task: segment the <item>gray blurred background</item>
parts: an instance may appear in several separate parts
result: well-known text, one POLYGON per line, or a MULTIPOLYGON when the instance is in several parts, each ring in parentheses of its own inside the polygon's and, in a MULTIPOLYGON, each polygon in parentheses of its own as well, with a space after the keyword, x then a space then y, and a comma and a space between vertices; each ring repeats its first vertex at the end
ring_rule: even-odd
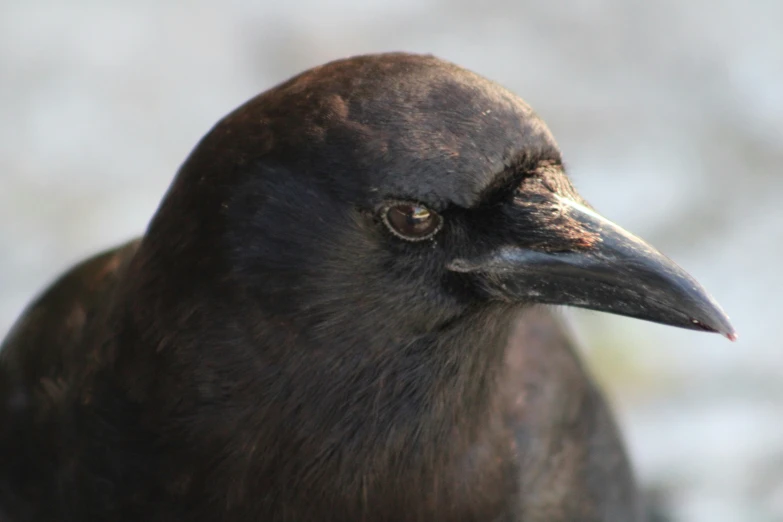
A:
POLYGON ((141 233, 180 163, 212 123, 251 96, 310 66, 348 55, 391 50, 432 52, 500 82, 526 99, 549 124, 561 146, 578 189, 598 210, 659 247, 699 279, 725 307, 740 333, 734 345, 723 338, 594 313, 570 312, 588 362, 613 401, 644 485, 657 493, 675 522, 783 521, 783 321, 781 259, 783 248, 783 1, 582 0, 565 2, 396 0, 382 1, 217 2, 1 0, 0 5, 0 333, 0 338, 31 297, 72 262, 141 233))

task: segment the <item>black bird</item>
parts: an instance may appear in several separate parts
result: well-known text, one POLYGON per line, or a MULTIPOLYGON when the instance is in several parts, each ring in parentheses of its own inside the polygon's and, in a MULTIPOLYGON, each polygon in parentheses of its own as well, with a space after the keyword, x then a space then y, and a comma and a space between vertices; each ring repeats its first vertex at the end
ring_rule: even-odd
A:
POLYGON ((90 259, 65 274, 27 309, 5 340, 0 364, 0 521, 290 521, 294 522, 517 521, 634 521, 641 517, 633 475, 607 405, 577 359, 563 326, 540 303, 584 307, 735 337, 727 317, 696 281, 656 250, 596 213, 575 191, 565 173, 559 150, 547 127, 520 98, 480 76, 428 55, 383 54, 344 59, 311 69, 254 98, 224 118, 202 140, 184 163, 142 239, 90 259))

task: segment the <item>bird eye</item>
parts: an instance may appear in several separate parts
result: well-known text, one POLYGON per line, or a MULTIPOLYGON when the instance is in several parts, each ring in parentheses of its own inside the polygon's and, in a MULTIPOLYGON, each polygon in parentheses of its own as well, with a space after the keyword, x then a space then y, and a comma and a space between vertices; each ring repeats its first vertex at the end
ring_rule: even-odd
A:
POLYGON ((442 218, 435 212, 419 204, 411 203, 395 203, 386 207, 382 215, 384 222, 391 232, 400 238, 411 241, 419 241, 428 239, 436 234, 442 226, 442 218))

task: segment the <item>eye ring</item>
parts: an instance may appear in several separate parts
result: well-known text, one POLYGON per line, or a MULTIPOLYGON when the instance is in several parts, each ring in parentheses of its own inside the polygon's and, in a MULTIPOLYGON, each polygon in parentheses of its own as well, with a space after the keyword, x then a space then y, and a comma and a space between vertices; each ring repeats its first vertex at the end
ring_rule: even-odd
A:
POLYGON ((437 213, 421 203, 406 201, 391 201, 382 206, 380 214, 382 221, 390 232, 397 237, 404 240, 414 242, 423 241, 431 238, 439 232, 443 224, 443 218, 437 213))

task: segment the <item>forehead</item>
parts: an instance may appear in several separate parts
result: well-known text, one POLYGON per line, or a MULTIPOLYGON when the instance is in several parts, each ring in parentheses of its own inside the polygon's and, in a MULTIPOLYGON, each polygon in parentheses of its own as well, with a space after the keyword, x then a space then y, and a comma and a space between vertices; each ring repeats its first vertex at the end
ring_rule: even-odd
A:
POLYGON ((337 186, 358 187, 358 197, 370 203, 388 198, 412 199, 438 206, 453 204, 471 207, 482 191, 510 164, 525 156, 541 159, 559 159, 557 147, 548 129, 525 102, 502 87, 466 70, 433 57, 402 54, 388 54, 360 57, 331 63, 309 70, 259 97, 259 107, 273 137, 275 151, 298 164, 296 172, 304 168, 337 186))

